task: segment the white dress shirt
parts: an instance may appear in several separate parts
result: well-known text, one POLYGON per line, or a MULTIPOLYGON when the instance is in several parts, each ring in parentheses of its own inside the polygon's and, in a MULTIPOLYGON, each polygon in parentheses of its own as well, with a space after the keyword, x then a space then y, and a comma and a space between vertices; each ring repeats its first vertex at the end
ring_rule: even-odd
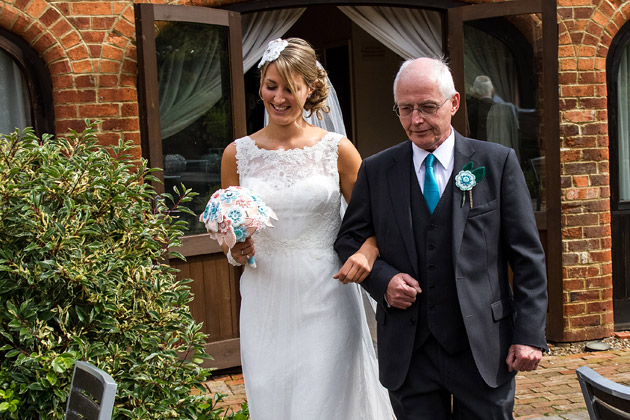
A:
MULTIPOLYGON (((454 131, 451 126, 451 132, 448 137, 433 153, 436 158, 436 162, 433 166, 441 197, 444 191, 453 171, 454 159, 454 131)), ((425 160, 430 152, 424 150, 412 143, 413 161, 416 174, 421 189, 424 194, 425 160)))

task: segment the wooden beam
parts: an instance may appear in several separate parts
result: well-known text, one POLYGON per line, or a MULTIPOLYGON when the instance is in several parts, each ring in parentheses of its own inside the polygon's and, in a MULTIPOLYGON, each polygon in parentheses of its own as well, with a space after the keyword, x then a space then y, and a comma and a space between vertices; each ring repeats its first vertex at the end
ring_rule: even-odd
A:
POLYGON ((543 12, 543 0, 515 0, 513 1, 509 1, 492 3, 472 4, 462 7, 462 17, 464 21, 497 17, 502 17, 512 15, 539 13, 543 12))
POLYGON ((205 349, 206 353, 212 356, 215 360, 207 360, 201 365, 205 368, 225 369, 235 367, 241 365, 240 352, 240 338, 235 338, 217 342, 207 343, 205 349))
POLYGON ((547 325, 547 335, 549 339, 556 341, 564 341, 564 315, 562 262, 561 199, 560 149, 558 79, 558 33, 556 0, 545 0, 542 5, 543 11, 542 32, 543 36, 542 53, 544 75, 543 80, 544 109, 543 116, 543 124, 545 147, 546 172, 547 232, 547 266, 549 307, 547 325))
POLYGON ((236 11, 242 13, 247 13, 264 11, 278 9, 304 7, 320 5, 347 5, 352 6, 371 5, 399 7, 421 8, 440 11, 444 11, 448 9, 464 6, 470 4, 463 1, 457 0, 396 0, 386 2, 382 0, 348 0, 341 3, 337 0, 317 0, 313 1, 305 0, 252 0, 243 2, 227 4, 221 8, 236 11))

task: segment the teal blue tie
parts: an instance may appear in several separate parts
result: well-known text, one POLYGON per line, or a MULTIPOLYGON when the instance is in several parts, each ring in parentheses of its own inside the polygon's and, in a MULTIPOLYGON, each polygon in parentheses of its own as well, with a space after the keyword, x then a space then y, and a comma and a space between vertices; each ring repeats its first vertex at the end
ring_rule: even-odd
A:
POLYGON ((433 166, 435 161, 435 157, 433 154, 429 154, 425 160, 424 196, 427 205, 431 214, 432 214, 439 201, 440 197, 439 189, 435 175, 433 166))

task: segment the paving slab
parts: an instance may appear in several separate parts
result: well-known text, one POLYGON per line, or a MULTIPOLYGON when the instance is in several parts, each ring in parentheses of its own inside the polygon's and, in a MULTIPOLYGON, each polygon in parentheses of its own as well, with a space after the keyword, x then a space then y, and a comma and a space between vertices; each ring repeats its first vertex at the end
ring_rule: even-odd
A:
MULTIPOLYGON (((575 372, 580 366, 588 366, 607 378, 625 385, 630 385, 630 350, 612 350, 606 351, 554 356, 545 356, 536 371, 519 373, 516 378, 516 390, 514 416, 515 420, 589 420, 584 401, 575 372)), ((240 404, 246 400, 242 374, 238 372, 223 374, 219 373, 206 383, 210 393, 220 392, 226 396, 223 405, 236 410, 240 409, 240 404)))

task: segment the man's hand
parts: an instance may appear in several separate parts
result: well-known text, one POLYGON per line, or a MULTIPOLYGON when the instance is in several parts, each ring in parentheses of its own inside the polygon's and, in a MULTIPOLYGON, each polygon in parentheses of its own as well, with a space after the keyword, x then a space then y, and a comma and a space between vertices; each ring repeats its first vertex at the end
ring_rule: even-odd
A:
POLYGON ((537 369, 538 365, 542 358, 542 350, 538 348, 529 346, 527 345, 513 344, 509 349, 508 355, 506 361, 510 372, 515 370, 520 371, 532 371, 537 369))
POLYGON ((388 304, 393 307, 401 309, 407 309, 415 302, 417 294, 422 292, 418 282, 411 276, 405 273, 398 273, 389 282, 385 296, 388 304))

